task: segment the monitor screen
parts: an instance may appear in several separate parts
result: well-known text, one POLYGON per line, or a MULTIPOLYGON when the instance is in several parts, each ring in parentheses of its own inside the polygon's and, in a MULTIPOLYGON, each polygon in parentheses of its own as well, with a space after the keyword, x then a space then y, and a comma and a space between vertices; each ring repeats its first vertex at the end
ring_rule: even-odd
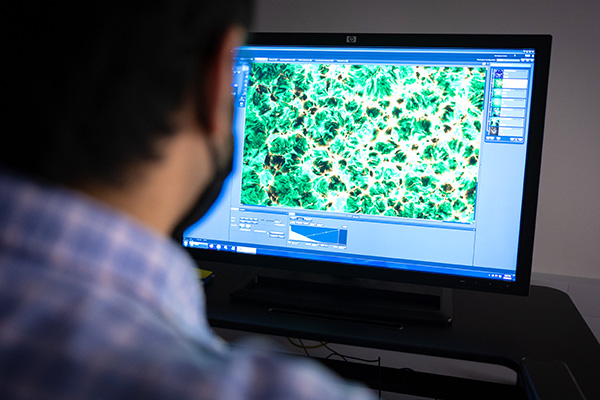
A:
POLYGON ((234 118, 233 131, 235 146, 234 166, 218 201, 204 218, 183 232, 182 243, 197 259, 459 288, 527 294, 530 279, 551 37, 539 35, 486 35, 289 34, 257 33, 236 53, 233 71, 234 118))

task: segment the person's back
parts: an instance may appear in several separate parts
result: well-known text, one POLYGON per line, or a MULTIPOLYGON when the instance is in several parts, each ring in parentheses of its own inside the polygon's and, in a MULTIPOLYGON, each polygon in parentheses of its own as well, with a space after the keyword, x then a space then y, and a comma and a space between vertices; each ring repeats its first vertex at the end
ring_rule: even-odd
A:
POLYGON ((168 0, 139 8, 121 1, 88 2, 76 8, 41 2, 16 21, 20 28, 14 35, 24 40, 16 64, 19 73, 13 77, 21 88, 21 127, 10 144, 4 144, 0 158, 0 399, 131 398, 266 399, 370 399, 370 392, 342 381, 308 361, 292 360, 260 349, 261 345, 230 347, 213 334, 205 318, 203 293, 192 260, 169 237, 171 231, 193 214, 195 218, 211 204, 230 165, 230 96, 231 51, 243 41, 243 27, 248 25, 249 4, 244 0, 213 2, 168 0))

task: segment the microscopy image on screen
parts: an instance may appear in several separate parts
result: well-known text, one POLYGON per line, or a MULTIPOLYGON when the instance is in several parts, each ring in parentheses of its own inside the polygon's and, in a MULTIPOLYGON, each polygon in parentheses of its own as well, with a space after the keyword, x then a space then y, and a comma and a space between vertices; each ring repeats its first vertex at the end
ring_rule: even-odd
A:
POLYGON ((242 177, 241 204, 274 207, 289 207, 302 209, 470 223, 474 221, 485 80, 484 68, 372 65, 253 63, 250 73, 247 95, 242 177))

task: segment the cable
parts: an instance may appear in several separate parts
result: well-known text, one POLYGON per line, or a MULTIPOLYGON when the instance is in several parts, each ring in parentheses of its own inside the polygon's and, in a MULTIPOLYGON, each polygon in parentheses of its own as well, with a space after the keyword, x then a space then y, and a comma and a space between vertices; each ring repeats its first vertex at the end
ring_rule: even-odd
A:
POLYGON ((304 349, 315 349, 323 347, 328 343, 326 342, 321 342, 317 345, 309 346, 304 345, 301 339, 297 339, 300 343, 301 344, 296 343, 291 339, 293 338, 288 337, 287 339, 293 346, 304 349))
POLYGON ((287 337, 288 341, 295 347, 303 349, 304 353, 308 358, 312 358, 308 350, 323 348, 327 349, 330 353, 330 354, 323 358, 326 359, 330 359, 333 357, 337 357, 341 358, 345 362, 351 362, 348 360, 353 360, 362 362, 367 363, 377 363, 378 371, 378 398, 381 399, 382 374, 381 365, 381 357, 379 356, 375 359, 366 359, 342 354, 330 347, 328 342, 319 342, 319 344, 309 346, 305 345, 302 339, 297 338, 299 344, 294 342, 291 337, 287 337))

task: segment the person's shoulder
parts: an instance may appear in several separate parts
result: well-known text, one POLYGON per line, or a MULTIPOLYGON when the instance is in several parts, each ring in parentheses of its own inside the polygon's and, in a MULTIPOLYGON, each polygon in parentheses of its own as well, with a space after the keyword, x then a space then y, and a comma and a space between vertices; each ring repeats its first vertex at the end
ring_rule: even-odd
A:
POLYGON ((251 346, 218 348, 209 338, 167 323, 149 309, 120 301, 99 303, 87 300, 73 305, 71 318, 40 310, 46 317, 38 320, 36 328, 14 333, 19 342, 3 341, 0 351, 0 380, 12 382, 0 390, 0 398, 11 398, 10 394, 26 389, 32 391, 35 398, 86 397, 119 399, 123 398, 234 399, 295 400, 322 399, 366 400, 374 398, 369 390, 346 382, 311 360, 283 355, 259 345, 251 346), (73 318, 85 314, 84 318, 73 318))
POLYGON ((19 398, 18 393, 31 393, 31 398, 177 398, 193 398, 192 394, 201 389, 196 382, 208 382, 211 378, 211 366, 218 357, 208 338, 204 340, 197 334, 192 341, 181 328, 167 322, 155 310, 119 293, 102 288, 81 285, 65 279, 45 278, 43 273, 35 279, 11 273, 13 291, 6 283, 7 274, 0 270, 0 383, 0 398, 19 398))
MULTIPOLYGON (((222 367, 224 372, 221 376, 240 377, 245 377, 237 383, 241 393, 236 393, 236 398, 258 398, 268 400, 282 399, 299 400, 317 399, 364 400, 374 399, 374 392, 360 384, 344 380, 312 359, 285 354, 278 348, 273 348, 270 343, 257 339, 250 339, 234 345, 222 367), (242 381, 245 385, 239 385, 242 381)), ((223 386, 228 382, 222 381, 223 386)))

